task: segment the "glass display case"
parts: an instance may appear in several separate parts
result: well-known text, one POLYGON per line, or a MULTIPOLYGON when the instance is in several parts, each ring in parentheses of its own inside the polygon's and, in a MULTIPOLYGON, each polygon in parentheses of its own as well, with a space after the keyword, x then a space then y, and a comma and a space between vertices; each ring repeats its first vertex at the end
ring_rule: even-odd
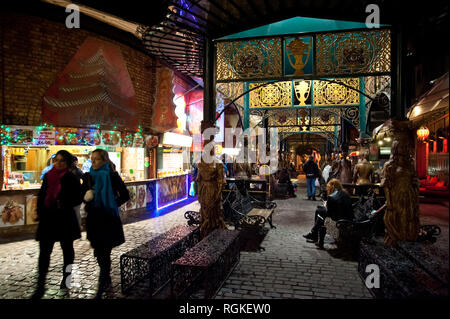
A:
POLYGON ((40 176, 41 172, 46 166, 48 150, 44 147, 40 146, 26 146, 4 145, 2 148, 2 161, 3 183, 2 190, 13 189, 23 189, 40 187, 40 176))

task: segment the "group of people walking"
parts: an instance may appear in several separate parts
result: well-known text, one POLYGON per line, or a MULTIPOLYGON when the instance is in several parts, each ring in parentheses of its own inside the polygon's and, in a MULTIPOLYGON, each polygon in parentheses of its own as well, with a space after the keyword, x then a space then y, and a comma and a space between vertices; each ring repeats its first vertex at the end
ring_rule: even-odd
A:
POLYGON ((38 194, 37 214, 39 223, 36 234, 36 239, 39 243, 40 251, 38 263, 38 278, 37 287, 32 298, 41 298, 45 292, 45 283, 50 261, 51 254, 55 243, 59 241, 63 252, 63 263, 61 289, 70 288, 71 272, 75 257, 73 245, 74 240, 81 238, 81 219, 76 209, 84 201, 86 214, 86 227, 87 237, 94 251, 100 270, 97 297, 101 297, 101 295, 111 284, 110 272, 111 268, 111 249, 125 242, 124 234, 118 208, 130 199, 128 191, 119 174, 115 171, 115 167, 105 150, 97 149, 91 153, 92 165, 89 172, 83 174, 76 165, 76 157, 64 150, 59 151, 53 159, 53 166, 43 177, 43 183, 38 194))

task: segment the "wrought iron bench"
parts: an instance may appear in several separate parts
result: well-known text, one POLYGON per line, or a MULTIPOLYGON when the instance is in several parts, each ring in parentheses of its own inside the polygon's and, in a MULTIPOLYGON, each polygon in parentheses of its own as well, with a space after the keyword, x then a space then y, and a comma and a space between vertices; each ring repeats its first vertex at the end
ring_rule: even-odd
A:
POLYGON ((151 295, 155 294, 170 281, 170 272, 171 262, 182 256, 187 249, 194 246, 200 239, 200 233, 198 227, 181 225, 170 229, 168 232, 164 233, 137 247, 125 253, 120 256, 121 286, 123 293, 127 293, 130 289, 138 283, 148 279, 149 283, 148 289, 151 295))
POLYGON ((234 189, 232 195, 231 202, 224 204, 225 220, 228 224, 234 225, 234 228, 241 231, 241 249, 247 251, 257 251, 266 250, 260 245, 268 231, 268 229, 264 226, 267 221, 272 229, 277 227, 272 224, 272 216, 277 203, 269 201, 263 202, 256 200, 246 192, 246 190, 241 191, 237 189, 234 189))
POLYGON ((377 210, 373 210, 368 214, 367 219, 358 221, 352 221, 343 219, 336 221, 336 227, 338 228, 340 241, 344 243, 357 243, 362 239, 371 240, 376 233, 376 230, 378 226, 382 221, 384 214, 385 208, 385 204, 377 210))
POLYGON ((226 200, 224 206, 225 221, 234 225, 238 229, 249 229, 262 230, 262 229, 267 221, 272 229, 277 227, 272 224, 272 215, 277 205, 275 202, 269 201, 262 202, 257 200, 248 194, 248 193, 245 189, 241 191, 235 187, 229 199, 226 200))
POLYGON ((187 222, 188 226, 199 225, 201 221, 201 216, 199 212, 195 211, 186 211, 184 215, 185 218, 189 220, 187 222))
POLYGON ((172 298, 189 298, 199 290, 204 289, 203 295, 205 299, 213 298, 216 294, 234 268, 240 260, 240 254, 239 231, 235 230, 221 229, 216 229, 198 243, 192 248, 188 249, 183 256, 172 263, 171 291, 172 298))
MULTIPOLYGON (((239 228, 251 228, 253 227, 261 229, 267 220, 272 229, 277 227, 272 224, 272 214, 277 205, 274 201, 260 201, 252 197, 246 190, 241 191, 234 185, 227 194, 223 201, 224 213, 224 218, 227 223, 239 228), (241 195, 243 191, 245 195, 241 195)), ((199 212, 195 211, 186 211, 184 215, 189 226, 194 225, 199 225, 201 221, 201 216, 199 212)))
POLYGON ((353 205, 353 210, 355 213, 355 217, 353 220, 341 219, 333 222, 330 218, 326 218, 325 225, 328 234, 329 234, 334 238, 337 245, 343 247, 350 247, 357 246, 362 239, 371 240, 375 234, 384 231, 384 227, 383 218, 386 206, 381 204, 378 198, 373 193, 369 197, 363 196, 353 205))

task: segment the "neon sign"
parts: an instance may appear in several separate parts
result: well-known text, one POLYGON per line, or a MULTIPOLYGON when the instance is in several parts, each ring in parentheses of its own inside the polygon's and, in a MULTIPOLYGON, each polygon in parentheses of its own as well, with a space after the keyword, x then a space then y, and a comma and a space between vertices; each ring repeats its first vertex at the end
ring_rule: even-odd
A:
POLYGON ((163 206, 159 207, 159 182, 160 181, 156 182, 156 192, 155 190, 156 198, 156 209, 157 211, 161 209, 166 208, 173 205, 188 199, 188 180, 187 175, 184 175, 185 181, 185 197, 176 200, 172 202, 168 203, 163 206))

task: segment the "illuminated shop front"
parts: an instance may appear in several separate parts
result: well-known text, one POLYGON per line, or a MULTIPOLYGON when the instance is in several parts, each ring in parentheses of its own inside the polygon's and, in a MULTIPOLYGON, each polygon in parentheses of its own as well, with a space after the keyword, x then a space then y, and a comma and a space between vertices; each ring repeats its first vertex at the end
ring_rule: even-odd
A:
POLYGON ((448 200, 449 192, 448 180, 449 164, 448 142, 449 130, 449 116, 448 101, 449 97, 448 84, 448 72, 434 81, 432 87, 422 96, 420 100, 409 109, 408 116, 416 128, 416 166, 418 178, 420 179, 420 200, 431 201, 437 201, 448 200))
MULTIPOLYGON (((20 231, 22 226, 35 224, 37 197, 42 182, 43 174, 51 168, 52 157, 60 150, 66 150, 78 158, 78 166, 84 173, 90 170, 90 155, 92 151, 99 148, 107 151, 112 162, 127 186, 131 199, 120 207, 121 214, 136 210, 151 212, 187 197, 186 186, 189 172, 188 167, 183 166, 183 152, 173 147, 174 151, 158 164, 158 151, 160 143, 172 143, 173 135, 161 133, 145 134, 137 122, 136 103, 133 88, 124 64, 110 61, 123 62, 117 49, 89 38, 80 48, 76 55, 78 58, 70 62, 43 97, 42 120, 51 123, 38 126, 1 125, 0 134, 2 161, 1 160, 0 228, 20 231), (102 99, 97 101, 97 93, 102 94, 102 99), (175 184, 180 184, 179 190, 173 189, 175 184), (91 113, 93 106, 98 112, 91 113), (158 171, 158 165, 165 169, 158 171), (96 73, 105 75, 98 77, 96 73)), ((164 117, 154 111, 152 121, 155 126, 154 132, 168 132, 170 127, 165 127, 160 124, 176 125, 176 117, 170 117, 172 111, 166 103, 166 111, 157 104, 158 109, 164 111, 165 121, 160 120, 164 117)), ((172 99, 170 92, 159 91, 158 103, 165 103, 166 95, 172 99)), ((185 136, 183 147, 188 153, 192 142, 191 136, 185 136)), ((165 82, 170 83, 170 71, 160 75, 162 88, 165 82)))
POLYGON ((121 207, 121 213, 138 209, 156 211, 182 201, 188 198, 189 184, 191 180, 189 156, 192 143, 192 137, 170 132, 165 133, 160 136, 150 135, 144 136, 139 129, 135 132, 125 132, 95 129, 63 128, 44 125, 38 127, 26 126, 3 126, 1 127, 2 179, 2 185, 0 195, 0 211, 2 218, 0 227, 20 226, 35 224, 37 197, 37 193, 41 186, 43 174, 47 171, 53 157, 60 150, 66 150, 78 158, 78 167, 85 172, 90 168, 90 155, 92 151, 99 148, 107 150, 110 158, 125 183, 130 194, 131 199, 121 207), (151 177, 154 171, 158 171, 158 177, 151 177))
POLYGON ((190 149, 192 146, 192 137, 171 132, 167 132, 162 135, 161 143, 158 147, 158 180, 155 184, 156 204, 156 211, 187 199, 189 190, 190 156, 190 149))
POLYGON ((103 130, 96 128, 81 128, 55 127, 47 124, 39 126, 1 126, 1 148, 2 160, 1 164, 2 182, 0 196, 0 213, 3 218, 2 227, 34 224, 33 216, 36 216, 36 207, 37 193, 41 186, 44 174, 51 168, 53 158, 58 151, 65 150, 77 157, 79 167, 84 173, 90 170, 90 153, 96 149, 105 149, 118 172, 129 188, 132 200, 124 205, 123 210, 147 207, 147 195, 135 187, 148 181, 149 171, 154 169, 150 163, 147 147, 144 143, 144 137, 139 127, 135 132, 128 132, 113 130, 103 130), (9 222, 4 213, 6 205, 9 208, 19 207, 14 210, 21 213, 21 218, 9 222))

